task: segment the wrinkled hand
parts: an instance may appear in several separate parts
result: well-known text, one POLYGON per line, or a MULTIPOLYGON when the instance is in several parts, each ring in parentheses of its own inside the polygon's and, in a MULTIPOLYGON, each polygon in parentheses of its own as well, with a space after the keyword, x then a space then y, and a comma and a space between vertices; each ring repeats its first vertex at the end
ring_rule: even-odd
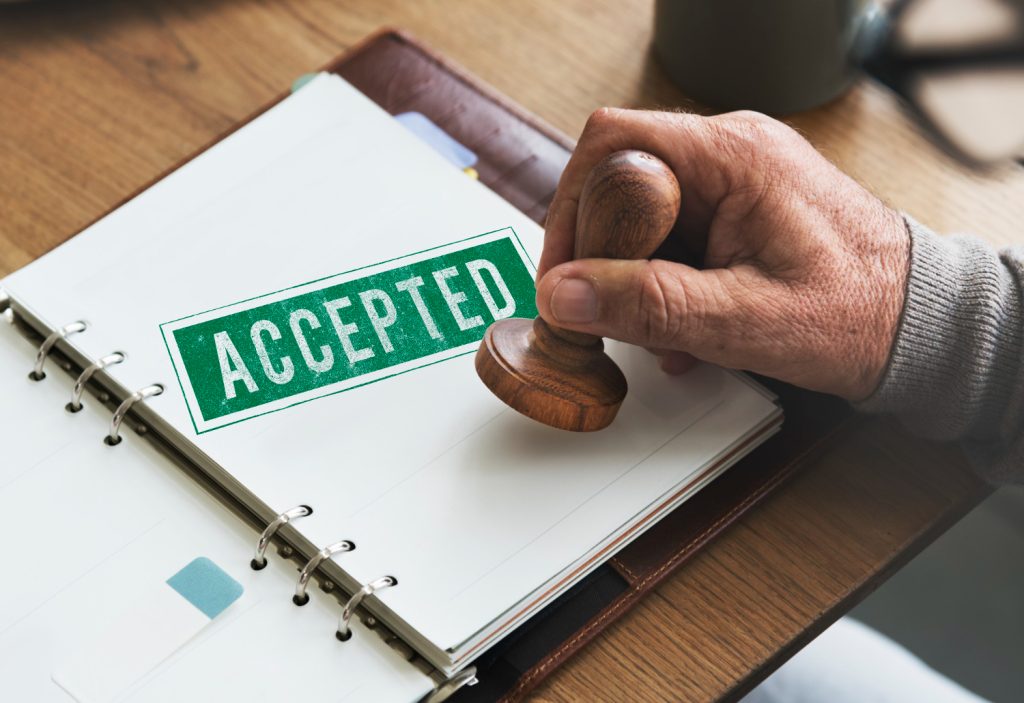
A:
POLYGON ((885 369, 902 307, 909 259, 909 238, 903 218, 837 169, 791 128, 760 114, 740 112, 708 118, 686 114, 606 109, 593 113, 566 168, 549 211, 538 277, 537 303, 541 315, 548 323, 648 347, 658 355, 666 372, 682 372, 696 359, 770 376, 800 386, 857 400, 867 397, 878 384, 885 369), (572 260, 577 202, 588 173, 604 156, 621 149, 642 149, 663 159, 677 175, 684 197, 678 230, 688 241, 707 239, 703 270, 670 261, 572 260))

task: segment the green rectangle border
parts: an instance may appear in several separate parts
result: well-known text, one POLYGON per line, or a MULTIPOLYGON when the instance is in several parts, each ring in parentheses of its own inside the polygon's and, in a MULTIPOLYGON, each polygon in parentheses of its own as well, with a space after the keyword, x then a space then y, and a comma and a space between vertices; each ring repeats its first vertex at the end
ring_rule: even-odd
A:
POLYGON ((492 230, 378 262, 368 264, 273 291, 212 308, 161 323, 159 329, 162 338, 191 421, 194 431, 197 436, 218 430, 262 416, 286 410, 296 406, 356 389, 473 353, 475 349, 381 377, 359 384, 300 401, 275 409, 252 415, 205 430, 199 430, 185 391, 181 377, 170 350, 164 326, 209 313, 336 277, 426 253, 466 242, 506 230, 510 230, 519 248, 536 274, 537 268, 514 228, 510 225, 492 230))

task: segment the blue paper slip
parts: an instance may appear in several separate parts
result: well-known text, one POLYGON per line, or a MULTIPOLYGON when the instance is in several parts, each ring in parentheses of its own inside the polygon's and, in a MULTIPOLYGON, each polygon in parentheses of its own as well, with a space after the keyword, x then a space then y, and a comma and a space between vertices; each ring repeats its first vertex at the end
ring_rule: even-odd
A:
MULTIPOLYGON (((456 140, 422 113, 411 111, 393 116, 397 121, 457 167, 465 171, 475 179, 477 175, 472 169, 479 159, 476 154, 456 140)), ((295 79, 291 86, 291 92, 295 93, 319 75, 318 73, 306 73, 295 79)))
POLYGON ((301 75, 292 82, 291 89, 292 94, 296 92, 319 75, 316 73, 307 73, 301 75))
POLYGON ((240 584, 206 557, 198 557, 167 580, 167 584, 208 617, 212 619, 222 612, 242 595, 244 589, 240 584))
POLYGON ((424 115, 418 112, 406 112, 394 116, 397 121, 435 149, 439 153, 459 168, 464 169, 474 166, 479 159, 476 154, 454 139, 424 115))
POLYGON ((52 680, 76 700, 85 703, 110 703, 121 698, 124 693, 198 635, 243 595, 243 586, 207 557, 197 557, 164 581, 157 577, 132 593, 121 611, 112 614, 97 632, 52 671, 52 680))

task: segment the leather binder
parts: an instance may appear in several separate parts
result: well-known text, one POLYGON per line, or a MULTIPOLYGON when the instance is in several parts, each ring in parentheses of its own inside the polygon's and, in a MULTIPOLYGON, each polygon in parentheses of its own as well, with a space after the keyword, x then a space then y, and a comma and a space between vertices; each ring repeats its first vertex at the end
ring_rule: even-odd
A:
MULTIPOLYGON (((851 414, 847 405, 836 399, 804 391, 766 379, 758 379, 778 394, 787 419, 781 431, 543 610, 476 661, 479 684, 459 690, 449 701, 518 701, 666 578, 698 551, 793 474, 808 456, 821 449, 851 414)), ((476 170, 482 182, 538 223, 542 223, 561 173, 574 146, 571 140, 400 31, 383 29, 321 69, 338 74, 390 113, 419 112, 477 155, 476 170)), ((172 448, 164 448, 211 491, 261 530, 267 526, 196 470, 172 448)), ((178 164, 117 204, 117 208, 182 164, 178 164)), ((251 119, 286 97, 287 92, 252 115, 251 119)), ((671 255, 687 256, 686 252, 672 250, 671 255)), ((284 554, 293 552, 286 542, 284 554)), ((244 126, 246 119, 228 132, 244 126)))
MULTIPOLYGON (((787 416, 782 431, 666 518, 496 647, 477 663, 480 684, 460 690, 451 701, 520 701, 549 674, 622 615, 702 547, 782 483, 843 424, 850 413, 846 403, 760 378, 779 395, 787 416)), ((383 29, 323 68, 339 74, 393 115, 412 110, 423 114, 480 157, 476 168, 482 182, 541 224, 573 145, 571 140, 402 32, 383 29)))

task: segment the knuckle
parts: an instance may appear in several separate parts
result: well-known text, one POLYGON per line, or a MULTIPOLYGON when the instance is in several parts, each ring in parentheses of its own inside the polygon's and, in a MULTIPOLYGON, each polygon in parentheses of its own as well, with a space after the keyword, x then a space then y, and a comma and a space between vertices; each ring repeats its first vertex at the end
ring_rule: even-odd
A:
POLYGON ((749 110, 731 113, 732 120, 736 128, 749 136, 764 139, 777 139, 792 131, 783 123, 765 114, 749 110))
POLYGON ((798 178, 806 161, 806 142, 790 127, 766 115, 751 111, 741 111, 719 116, 712 127, 716 147, 731 162, 739 165, 734 173, 733 189, 760 196, 784 183, 798 178))
POLYGON ((611 128, 616 123, 616 115, 618 111, 613 108, 605 107, 601 107, 592 112, 588 118, 583 133, 589 135, 601 134, 611 128))
POLYGON ((779 124, 777 120, 763 113, 752 110, 741 110, 726 114, 737 121, 745 124, 762 126, 769 129, 771 125, 779 124))
POLYGON ((785 124, 766 115, 751 110, 724 114, 718 124, 721 137, 728 142, 727 148, 742 155, 762 154, 776 151, 781 147, 789 144, 796 133, 785 124))

